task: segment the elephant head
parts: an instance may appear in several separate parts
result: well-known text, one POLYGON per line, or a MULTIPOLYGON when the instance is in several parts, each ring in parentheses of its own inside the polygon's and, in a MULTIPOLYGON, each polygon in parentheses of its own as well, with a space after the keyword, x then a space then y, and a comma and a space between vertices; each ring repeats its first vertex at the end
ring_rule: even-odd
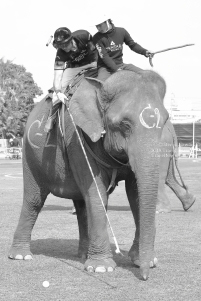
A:
POLYGON ((151 71, 145 71, 140 74, 128 71, 121 71, 112 75, 103 83, 90 79, 85 80, 80 87, 75 93, 70 104, 70 110, 73 116, 75 123, 90 137, 93 142, 99 140, 104 129, 106 130, 104 141, 104 146, 107 152, 119 160, 128 161, 137 181, 139 204, 139 254, 141 273, 144 279, 148 277, 151 253, 153 249, 155 230, 155 214, 158 186, 160 151, 159 143, 163 128, 165 123, 168 118, 168 114, 163 105, 163 99, 165 94, 166 88, 164 80, 157 74, 151 71))

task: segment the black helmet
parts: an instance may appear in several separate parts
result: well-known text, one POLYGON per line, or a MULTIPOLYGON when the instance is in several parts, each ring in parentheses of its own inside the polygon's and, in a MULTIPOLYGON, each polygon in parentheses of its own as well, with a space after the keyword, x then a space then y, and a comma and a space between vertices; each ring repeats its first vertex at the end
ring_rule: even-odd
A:
POLYGON ((63 27, 59 28, 55 31, 54 36, 53 46, 56 48, 60 48, 60 46, 64 46, 65 44, 69 44, 69 43, 72 39, 72 35, 70 30, 66 27, 63 27))

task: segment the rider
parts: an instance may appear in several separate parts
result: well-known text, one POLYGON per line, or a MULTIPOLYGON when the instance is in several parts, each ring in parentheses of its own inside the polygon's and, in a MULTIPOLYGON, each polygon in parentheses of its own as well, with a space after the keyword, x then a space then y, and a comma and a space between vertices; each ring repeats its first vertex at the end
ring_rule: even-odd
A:
MULTIPOLYGON (((54 105, 60 102, 65 102, 66 97, 64 93, 68 85, 74 77, 78 74, 83 70, 90 68, 95 68, 93 73, 90 74, 90 77, 97 76, 97 51, 92 41, 92 35, 88 31, 84 30, 78 30, 72 33, 67 27, 61 27, 56 30, 54 34, 54 38, 53 45, 57 50, 54 67, 54 72, 53 89, 54 91, 52 101, 54 105)), ((53 128, 54 118, 48 118, 45 128, 46 133, 53 128)), ((53 116, 52 109, 49 116, 53 116)))
POLYGON ((136 72, 142 72, 143 70, 131 64, 124 64, 122 59, 123 55, 123 43, 129 46, 131 50, 139 54, 149 57, 152 53, 148 50, 142 47, 133 40, 128 32, 123 28, 115 27, 111 19, 105 14, 98 18, 100 19, 96 19, 96 27, 98 31, 93 37, 93 41, 98 51, 98 60, 97 64, 98 68, 98 79, 105 81, 109 76, 113 73, 120 70, 128 70, 136 72))

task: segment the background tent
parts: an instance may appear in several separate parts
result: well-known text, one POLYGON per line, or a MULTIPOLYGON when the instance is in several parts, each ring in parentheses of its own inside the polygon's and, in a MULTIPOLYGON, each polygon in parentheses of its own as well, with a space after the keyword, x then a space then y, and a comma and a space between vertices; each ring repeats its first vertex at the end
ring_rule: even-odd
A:
POLYGON ((201 145, 201 123, 197 123, 195 122, 189 123, 175 123, 173 124, 178 140, 179 143, 186 144, 196 144, 201 145))

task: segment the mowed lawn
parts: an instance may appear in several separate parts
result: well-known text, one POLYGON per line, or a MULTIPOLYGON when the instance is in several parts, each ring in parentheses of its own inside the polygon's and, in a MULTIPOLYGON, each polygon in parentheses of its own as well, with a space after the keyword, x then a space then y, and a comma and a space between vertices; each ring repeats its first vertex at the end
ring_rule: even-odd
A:
MULTIPOLYGON (((155 247, 159 263, 157 268, 151 269, 150 278, 146 282, 139 280, 139 270, 133 266, 127 255, 132 243, 134 235, 134 224, 124 189, 124 183, 122 181, 110 197, 108 215, 121 250, 124 256, 114 254, 114 258, 117 264, 116 270, 112 273, 98 274, 85 272, 81 260, 76 256, 78 245, 78 231, 76 215, 71 214, 72 201, 58 198, 52 195, 48 196, 44 207, 40 214, 32 233, 31 250, 35 259, 31 261, 17 261, 8 259, 7 256, 18 220, 22 204, 23 190, 21 161, 10 161, 0 160, 0 301, 17 300, 33 301, 52 300, 58 301, 62 300, 77 301, 93 300, 97 301, 102 300, 107 301, 120 300, 160 301, 158 300, 177 301, 181 300, 196 301, 201 301, 201 159, 194 161, 190 159, 179 159, 179 164, 183 177, 191 192, 197 196, 197 200, 189 212, 184 212, 180 202, 170 189, 166 188, 170 197, 172 208, 172 212, 168 214, 156 214, 157 230, 155 247), (42 284, 45 280, 50 282, 49 288, 44 288, 42 284)), ((111 247, 114 253, 115 247, 109 229, 111 240, 111 247)))

